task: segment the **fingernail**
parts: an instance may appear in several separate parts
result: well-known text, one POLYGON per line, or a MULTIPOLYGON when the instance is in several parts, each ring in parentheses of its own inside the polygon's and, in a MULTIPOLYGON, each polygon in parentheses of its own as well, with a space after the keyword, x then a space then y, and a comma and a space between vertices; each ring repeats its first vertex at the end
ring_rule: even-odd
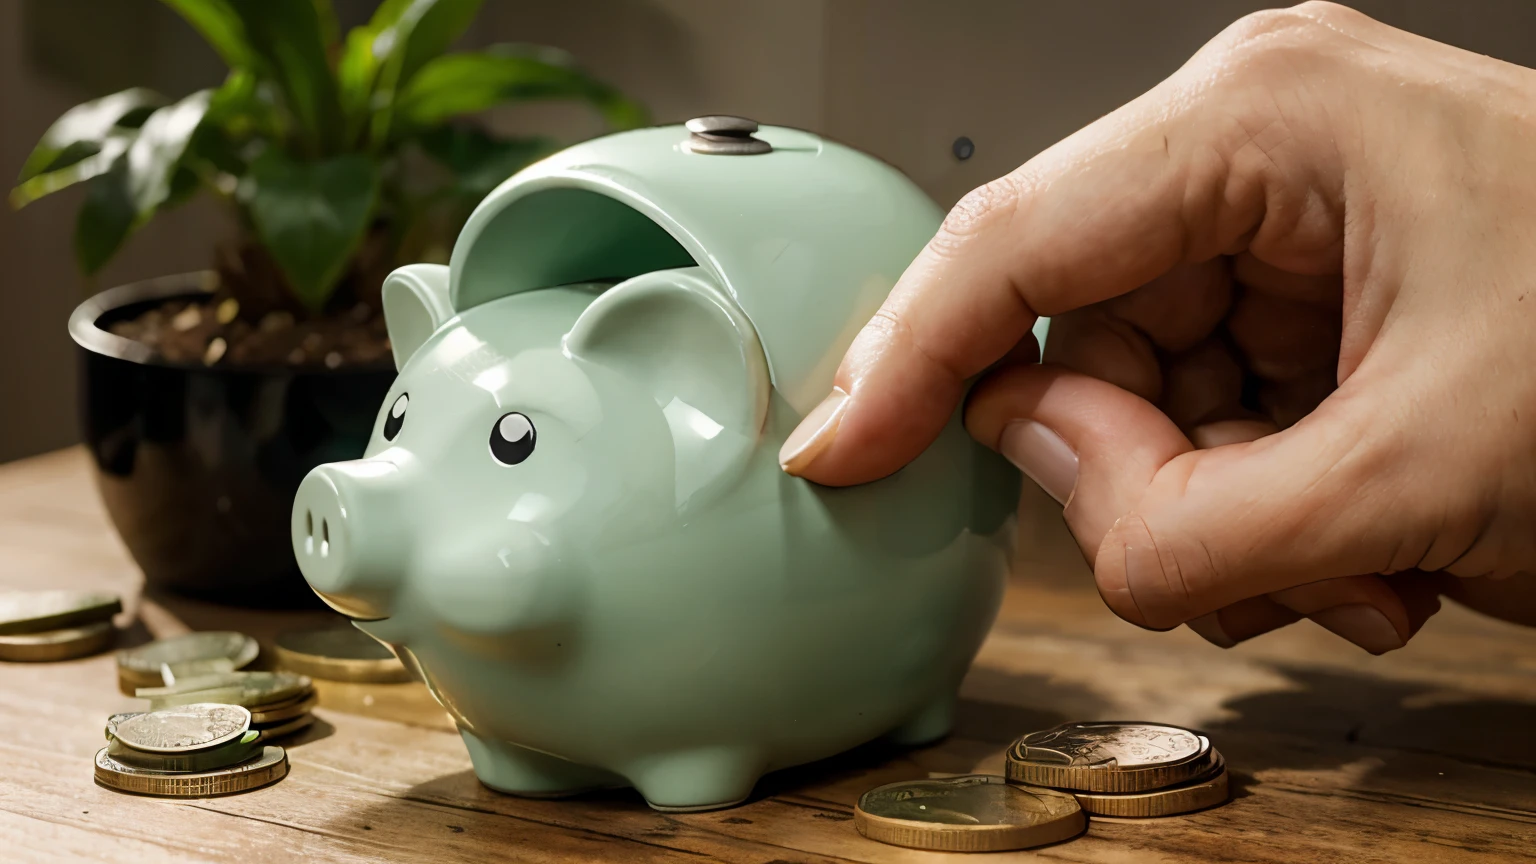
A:
POLYGON ((1311 619, 1328 630, 1372 653, 1378 655, 1403 647, 1405 642, 1395 627, 1383 613, 1371 606, 1360 604, 1353 604, 1324 610, 1311 614, 1311 619))
POLYGON ((999 450, 1007 459, 1061 504, 1065 505, 1075 486, 1079 468, 1079 458, 1059 435, 1041 423, 1029 419, 1011 422, 1004 430, 999 440, 999 450))
POLYGON ((812 409, 788 437, 781 448, 779 459, 782 469, 789 474, 798 476, 814 462, 833 443, 848 401, 848 394, 839 388, 835 388, 822 402, 812 409))

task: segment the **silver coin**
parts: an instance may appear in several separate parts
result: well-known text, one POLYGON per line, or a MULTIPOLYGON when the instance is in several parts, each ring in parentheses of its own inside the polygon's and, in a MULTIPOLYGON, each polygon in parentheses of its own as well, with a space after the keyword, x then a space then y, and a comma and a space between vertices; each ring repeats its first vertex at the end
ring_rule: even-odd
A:
POLYGON ((172 773, 187 773, 213 771, 245 762, 257 755, 261 750, 262 733, 251 729, 239 740, 215 747, 191 752, 169 754, 141 751, 128 746, 119 739, 109 739, 107 754, 119 763, 141 769, 172 773))
POLYGON ((129 712, 116 714, 109 716, 105 729, 106 737, 110 740, 116 736, 117 726, 122 722, 130 718, 140 716, 143 712, 129 712))
POLYGON ((1097 722, 1093 723, 1069 723, 1024 736, 1015 745, 1016 758, 1036 764, 1079 767, 1112 766, 1123 769, 1179 763, 1196 758, 1210 748, 1208 742, 1196 732, 1170 725, 1136 722, 1097 722))
POLYGON ((150 699, 155 709, 199 702, 214 702, 240 705, 249 709, 285 702, 308 693, 312 688, 312 680, 306 676, 285 672, 256 671, 223 673, 178 679, 176 685, 154 688, 137 688, 135 696, 150 699))
POLYGON ((198 703, 149 712, 121 720, 116 723, 114 736, 124 744, 135 749, 155 753, 183 753, 212 748, 240 738, 250 729, 251 713, 242 706, 210 703, 198 703))
POLYGON ((237 669, 250 663, 257 655, 259 647, 255 640, 245 634, 229 631, 208 631, 191 633, 157 641, 138 647, 120 651, 117 658, 119 667, 143 678, 163 679, 163 667, 168 667, 177 677, 221 671, 226 667, 237 669))
POLYGON ((9 635, 59 630, 108 620, 122 608, 119 597, 109 594, 64 590, 16 592, 0 592, 0 634, 9 635))

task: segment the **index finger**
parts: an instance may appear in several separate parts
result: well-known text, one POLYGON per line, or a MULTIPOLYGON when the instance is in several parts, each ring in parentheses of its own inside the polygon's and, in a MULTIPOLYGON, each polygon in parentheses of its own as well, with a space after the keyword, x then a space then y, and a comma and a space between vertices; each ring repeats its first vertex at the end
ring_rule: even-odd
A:
MULTIPOLYGON (((1254 23, 1223 33, 1169 80, 1042 153, 1015 171, 966 195, 906 271, 880 310, 855 339, 837 372, 833 394, 805 418, 780 451, 784 470, 828 486, 866 482, 890 474, 921 453, 938 435, 962 397, 967 383, 1025 339, 1038 316, 1057 314, 1131 291, 1183 261, 1200 261, 1248 247, 1258 237, 1290 265, 1310 253, 1336 256, 1339 248, 1307 242, 1331 228, 1332 208, 1305 205, 1333 198, 1335 170, 1311 163, 1307 140, 1334 140, 1282 113, 1274 88, 1299 75, 1292 58, 1274 58, 1269 47, 1255 50, 1254 23), (1208 68, 1239 70, 1213 86, 1208 68), (1266 213, 1279 213, 1281 225, 1266 239, 1266 213), (1264 81, 1264 98, 1254 98, 1255 81, 1264 81), (1291 237, 1305 238, 1306 248, 1292 248, 1291 237)), ((1311 37, 1287 34, 1295 16, 1272 15, 1260 22, 1262 29, 1279 31, 1279 42, 1311 37)))

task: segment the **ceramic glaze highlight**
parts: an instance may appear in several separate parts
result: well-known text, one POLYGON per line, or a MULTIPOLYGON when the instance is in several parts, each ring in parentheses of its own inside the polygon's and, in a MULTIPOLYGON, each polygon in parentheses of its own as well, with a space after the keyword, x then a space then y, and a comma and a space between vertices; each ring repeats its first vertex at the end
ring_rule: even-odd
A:
POLYGON ((1018 472, 964 434, 957 415, 924 455, 893 476, 858 488, 825 489, 781 473, 776 455, 787 434, 828 388, 840 354, 938 223, 938 210, 900 174, 876 160, 794 129, 762 129, 775 152, 744 157, 688 153, 681 126, 614 135, 567 150, 511 179, 483 202, 461 236, 450 268, 416 264, 390 276, 384 300, 400 370, 364 459, 318 467, 301 486, 293 512, 294 549, 314 590, 413 665, 460 725, 478 775, 489 787, 521 795, 563 795, 598 787, 633 785, 658 809, 706 809, 742 801, 762 773, 832 755, 883 735, 916 744, 947 733, 956 689, 997 611, 1012 540, 1018 472))

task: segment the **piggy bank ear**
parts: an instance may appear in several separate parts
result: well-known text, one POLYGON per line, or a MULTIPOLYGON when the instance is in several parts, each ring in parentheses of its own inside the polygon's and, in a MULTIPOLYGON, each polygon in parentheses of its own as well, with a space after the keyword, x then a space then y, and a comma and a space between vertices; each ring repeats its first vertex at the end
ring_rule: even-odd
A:
POLYGON ((675 446, 678 506, 707 499, 706 488, 725 484, 745 465, 756 447, 766 418, 771 387, 766 361, 754 326, 710 274, 698 267, 654 271, 620 283, 596 298, 578 319, 565 339, 566 349, 572 356, 613 368, 649 389, 671 428, 675 446))
POLYGON ((403 369, 409 359, 442 323, 454 315, 449 299, 449 267, 435 264, 415 264, 398 268, 387 277, 382 288, 383 310, 397 370, 403 369))

